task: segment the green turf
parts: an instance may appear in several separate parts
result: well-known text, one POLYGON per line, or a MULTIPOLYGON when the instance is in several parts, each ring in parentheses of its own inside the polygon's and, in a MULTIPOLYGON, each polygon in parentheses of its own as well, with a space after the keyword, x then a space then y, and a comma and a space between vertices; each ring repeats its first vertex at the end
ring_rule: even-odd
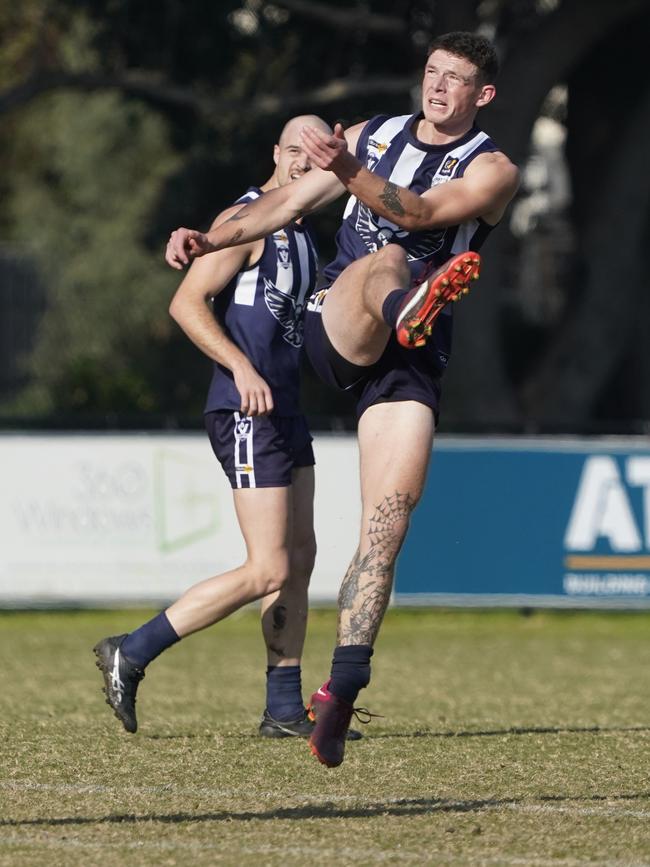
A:
MULTIPOLYGON (((383 716, 367 727, 364 741, 350 744, 342 768, 326 770, 311 757, 304 741, 267 741, 254 734, 263 705, 264 657, 256 613, 250 610, 177 645, 152 665, 139 691, 140 733, 129 737, 104 703, 90 647, 101 636, 134 628, 149 612, 0 613, 0 865, 284 865, 617 865, 650 864, 650 616, 645 614, 551 613, 391 611, 387 617, 375 654, 372 686, 362 693, 362 703, 383 716)), ((306 692, 320 684, 327 672, 335 626, 333 612, 317 611, 311 617, 303 679, 306 692)))

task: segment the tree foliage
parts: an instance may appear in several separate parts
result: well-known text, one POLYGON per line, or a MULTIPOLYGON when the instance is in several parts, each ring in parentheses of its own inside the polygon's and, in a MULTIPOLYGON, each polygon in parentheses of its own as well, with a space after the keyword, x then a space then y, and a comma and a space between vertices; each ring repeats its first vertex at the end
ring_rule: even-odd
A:
MULTIPOLYGON (((650 414, 650 353, 638 311, 647 310, 648 288, 640 253, 648 236, 648 188, 635 179, 645 137, 634 134, 648 115, 649 76, 643 65, 643 41, 650 19, 644 0, 381 0, 374 3, 306 0, 166 0, 155 8, 130 0, 27 0, 19 5, 0 0, 0 162, 0 191, 6 204, 0 216, 0 238, 37 264, 47 295, 47 313, 35 319, 27 387, 0 392, 0 411, 55 415, 68 412, 199 413, 210 367, 170 322, 166 310, 178 276, 164 268, 161 252, 170 229, 179 224, 203 226, 250 183, 265 181, 271 171, 270 150, 285 119, 301 111, 317 111, 330 121, 351 123, 379 112, 405 113, 415 104, 421 66, 430 35, 452 29, 478 29, 495 39, 503 62, 497 103, 484 113, 483 126, 516 162, 528 159, 534 122, 549 110, 548 93, 559 84, 568 91, 568 162, 574 194, 572 207, 552 231, 543 219, 515 238, 504 224, 486 246, 484 273, 477 292, 460 309, 445 402, 449 426, 588 429, 597 421, 627 424, 650 414), (607 243, 610 214, 625 222, 625 269, 621 271, 614 244, 607 243), (605 314, 621 274, 625 275, 615 332, 607 331, 605 314), (558 303, 532 304, 551 312, 542 320, 531 315, 531 293, 557 295, 558 303), (604 57, 608 69, 593 87, 604 57), (608 102, 592 98, 595 92, 608 94, 608 102)), ((350 404, 322 388, 307 374, 306 403, 311 414, 350 413, 350 404)), ((330 256, 340 203, 318 218, 323 254, 330 256)))

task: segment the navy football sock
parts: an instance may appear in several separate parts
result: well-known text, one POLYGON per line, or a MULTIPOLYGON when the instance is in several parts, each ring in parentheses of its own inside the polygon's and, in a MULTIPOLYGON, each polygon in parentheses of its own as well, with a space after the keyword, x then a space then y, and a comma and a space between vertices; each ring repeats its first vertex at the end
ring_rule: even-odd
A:
POLYGON ((407 290, 397 289, 389 293, 384 300, 382 307, 382 315, 385 322, 390 328, 395 329, 400 308, 408 292, 407 290))
POLYGON ((279 721, 287 722, 299 719, 304 713, 304 706, 301 687, 301 666, 269 666, 267 670, 266 691, 266 708, 271 717, 279 721))
POLYGON ((373 648, 368 645, 352 645, 350 646, 340 646, 335 649, 333 658, 329 688, 330 692, 353 705, 360 690, 369 683, 371 670, 370 659, 373 654, 373 648))
POLYGON ((151 620, 128 635, 124 640, 120 648, 121 653, 130 661, 143 669, 163 651, 180 640, 168 619, 165 610, 151 620))

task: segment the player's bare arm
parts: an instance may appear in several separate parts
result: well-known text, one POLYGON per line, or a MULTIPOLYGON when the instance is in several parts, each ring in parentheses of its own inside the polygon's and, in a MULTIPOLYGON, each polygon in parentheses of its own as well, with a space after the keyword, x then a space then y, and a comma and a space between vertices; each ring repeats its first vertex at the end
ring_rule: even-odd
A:
POLYGON ((313 170, 290 184, 271 190, 239 210, 229 218, 205 233, 182 227, 173 232, 167 245, 166 260, 171 267, 180 270, 193 259, 223 249, 259 240, 313 211, 328 204, 342 194, 346 190, 337 177, 330 172, 313 170))
POLYGON ((333 172, 349 192, 377 213, 410 232, 455 225, 480 216, 493 223, 498 221, 518 186, 518 169, 500 152, 482 154, 471 163, 464 177, 437 186, 420 195, 396 184, 369 171, 350 150, 341 128, 338 124, 331 137, 316 129, 306 128, 303 132, 303 143, 313 162, 325 171, 333 172))
MULTIPOLYGON (((230 370, 241 398, 241 411, 251 416, 267 414, 273 410, 273 401, 270 387, 257 372, 247 357, 228 337, 212 312, 211 300, 222 291, 240 270, 253 264, 260 257, 262 243, 254 242, 214 253, 194 262, 170 303, 170 314, 194 344, 207 356, 230 370)), ((224 212, 215 221, 213 228, 228 220, 240 208, 231 208, 224 212)))

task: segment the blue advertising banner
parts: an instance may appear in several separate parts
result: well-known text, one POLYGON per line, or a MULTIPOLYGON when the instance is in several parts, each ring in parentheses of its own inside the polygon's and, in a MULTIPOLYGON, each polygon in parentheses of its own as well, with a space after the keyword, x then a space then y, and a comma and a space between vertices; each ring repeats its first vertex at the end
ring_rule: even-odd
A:
POLYGON ((395 586, 395 603, 403 604, 550 606, 555 607, 650 608, 650 444, 648 440, 441 439, 436 443, 426 489, 412 519, 411 529, 399 558, 395 586))

